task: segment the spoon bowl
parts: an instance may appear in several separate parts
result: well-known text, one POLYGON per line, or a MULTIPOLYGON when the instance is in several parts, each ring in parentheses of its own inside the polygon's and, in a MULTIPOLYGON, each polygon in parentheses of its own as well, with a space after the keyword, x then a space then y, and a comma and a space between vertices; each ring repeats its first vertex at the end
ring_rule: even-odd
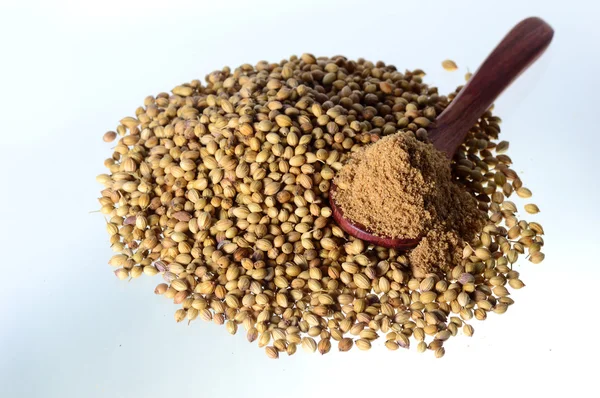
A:
POLYGON ((335 184, 331 183, 329 198, 333 217, 337 224, 346 232, 352 236, 372 244, 388 248, 394 248, 402 250, 408 250, 415 247, 419 242, 421 238, 409 239, 392 238, 376 235, 368 231, 368 229, 363 225, 344 217, 344 213, 340 206, 337 205, 334 198, 334 194, 337 188, 335 184))

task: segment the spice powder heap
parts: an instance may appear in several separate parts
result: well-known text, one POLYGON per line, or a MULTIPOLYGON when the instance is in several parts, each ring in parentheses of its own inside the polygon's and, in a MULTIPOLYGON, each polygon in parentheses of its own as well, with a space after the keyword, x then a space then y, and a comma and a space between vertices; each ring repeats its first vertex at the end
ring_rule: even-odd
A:
POLYGON ((376 235, 407 239, 424 238, 422 242, 411 255, 411 265, 414 275, 421 277, 430 272, 442 271, 447 272, 453 264, 460 263, 463 248, 484 225, 483 213, 478 210, 476 199, 452 181, 450 163, 443 154, 430 144, 422 142, 405 133, 398 133, 386 137, 354 153, 335 178, 337 188, 334 198, 343 211, 345 217, 364 226, 376 235))

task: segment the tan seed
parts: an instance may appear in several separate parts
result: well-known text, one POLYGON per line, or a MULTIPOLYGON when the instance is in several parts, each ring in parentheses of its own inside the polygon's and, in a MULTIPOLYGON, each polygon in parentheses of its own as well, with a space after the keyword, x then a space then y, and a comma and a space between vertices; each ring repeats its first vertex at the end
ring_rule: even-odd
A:
POLYGON ((340 352, 344 352, 348 351, 352 348, 353 342, 354 341, 350 338, 344 338, 338 342, 338 349, 340 352))
POLYGON ((117 136, 116 132, 112 131, 107 131, 103 136, 103 141, 106 142, 111 142, 115 140, 117 136))
POLYGON ((532 196, 532 193, 528 188, 522 187, 518 189, 516 189, 516 191, 517 195, 522 198, 528 198, 532 196))
POLYGON ((529 262, 530 261, 535 264, 537 264, 543 261, 545 257, 545 255, 541 252, 533 252, 529 258, 529 262))
POLYGON ((370 341, 363 339, 357 339, 355 342, 356 347, 361 350, 365 351, 370 349, 371 348, 371 344, 370 341))
POLYGON ((393 351, 397 350, 399 347, 399 346, 395 341, 391 340, 387 340, 385 343, 386 348, 393 351))
POLYGON ((457 64, 454 61, 447 59, 443 61, 442 62, 442 66, 445 70, 450 71, 454 71, 458 69, 458 68, 457 64))
POLYGON ((371 282, 367 276, 361 273, 357 274, 355 274, 353 278, 354 282, 359 288, 366 289, 370 289, 371 285, 371 282))
POLYGON ((265 352, 268 357, 272 359, 278 359, 279 355, 279 352, 275 348, 271 346, 267 346, 265 349, 265 352))
POLYGON ((315 352, 317 348, 317 344, 313 338, 309 337, 304 337, 302 340, 302 347, 306 352, 313 353, 315 352))
POLYGON ((440 347, 436 349, 434 353, 436 358, 441 358, 445 355, 445 351, 444 347, 440 347))
POLYGON ((519 279, 515 278, 516 279, 511 279, 509 280, 509 284, 512 288, 516 289, 520 289, 526 285, 519 279))
POLYGON ((527 212, 531 214, 536 214, 540 212, 540 211, 537 205, 533 204, 526 204, 524 207, 527 212))
POLYGON ((331 343, 329 339, 327 337, 326 339, 322 339, 318 344, 318 350, 321 355, 323 355, 329 352, 331 348, 331 343))

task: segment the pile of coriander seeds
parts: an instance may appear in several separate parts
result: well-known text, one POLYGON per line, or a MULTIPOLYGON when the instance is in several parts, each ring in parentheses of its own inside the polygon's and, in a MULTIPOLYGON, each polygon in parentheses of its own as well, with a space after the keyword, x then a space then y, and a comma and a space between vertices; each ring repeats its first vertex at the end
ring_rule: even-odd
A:
MULTIPOLYGON (((475 197, 488 216, 487 224, 463 250, 463 261, 445 275, 429 274, 420 279, 412 277, 407 253, 371 245, 347 235, 334 223, 328 201, 330 182, 352 152, 384 136, 401 132, 427 141, 427 129, 457 93, 444 96, 422 82, 423 70, 399 72, 394 66, 339 56, 328 58, 305 54, 275 63, 245 64, 233 70, 227 67, 206 76, 206 85, 197 80, 145 99, 134 115, 123 118, 114 132, 107 132, 103 140, 110 142, 118 138, 112 156, 103 162, 109 171, 96 177, 104 186, 99 199, 114 256, 108 261, 118 278, 127 280, 145 275, 160 274, 163 280, 154 291, 177 304, 176 322, 206 321, 222 324, 230 334, 245 333, 250 342, 256 341, 270 358, 294 354, 299 346, 307 352, 366 350, 378 344, 393 350, 415 346, 418 352, 431 350, 437 358, 444 355, 444 342, 457 334, 473 335, 472 319, 485 320, 490 312, 502 314, 513 304, 509 290, 525 286, 512 266, 521 255, 534 263, 542 262, 543 230, 540 224, 519 219, 511 195, 529 198, 531 194, 511 166, 507 142, 498 142, 500 119, 487 111, 471 131, 452 162, 453 176, 475 197)), ((540 210, 530 202, 524 208, 532 214, 540 210)))

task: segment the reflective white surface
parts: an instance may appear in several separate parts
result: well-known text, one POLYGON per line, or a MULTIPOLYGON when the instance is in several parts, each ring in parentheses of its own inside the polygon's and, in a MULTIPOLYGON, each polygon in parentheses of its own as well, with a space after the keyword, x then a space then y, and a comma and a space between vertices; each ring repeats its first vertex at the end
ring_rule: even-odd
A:
POLYGON ((0 290, 0 397, 234 397, 372 396, 422 394, 454 397, 476 392, 489 397, 572 394, 591 396, 597 376, 593 364, 600 353, 595 336, 599 326, 596 306, 600 276, 598 256, 598 183, 595 168, 599 145, 598 120, 600 23, 595 1, 429 1, 193 1, 69 1, 23 2, 12 0, 0 4, 0 160, 3 170, 0 185, 0 235, 2 283, 0 290), (268 359, 261 348, 247 343, 243 333, 230 337, 224 328, 198 320, 188 327, 172 320, 177 306, 152 293, 160 278, 143 277, 129 283, 117 280, 106 263, 111 254, 101 215, 95 213, 100 187, 93 178, 104 170, 101 162, 112 152, 100 137, 124 116, 132 114, 145 96, 166 90, 219 68, 264 59, 274 61, 307 51, 319 55, 341 54, 392 63, 399 68, 423 68, 427 73, 425 80, 445 93, 462 83, 467 66, 473 72, 497 42, 520 19, 533 15, 544 17, 556 30, 555 40, 543 58, 519 79, 496 103, 496 113, 503 118, 502 138, 511 141, 509 154, 542 213, 524 218, 541 222, 546 230, 545 262, 537 266, 523 260, 518 268, 527 287, 511 295, 517 303, 504 315, 491 314, 485 322, 474 321, 475 337, 455 337, 446 343, 446 357, 435 361, 431 352, 421 355, 416 350, 388 352, 380 340, 370 352, 331 353, 323 357, 302 352, 275 361, 268 359), (454 58, 461 70, 446 73, 439 64, 445 58, 454 58))

